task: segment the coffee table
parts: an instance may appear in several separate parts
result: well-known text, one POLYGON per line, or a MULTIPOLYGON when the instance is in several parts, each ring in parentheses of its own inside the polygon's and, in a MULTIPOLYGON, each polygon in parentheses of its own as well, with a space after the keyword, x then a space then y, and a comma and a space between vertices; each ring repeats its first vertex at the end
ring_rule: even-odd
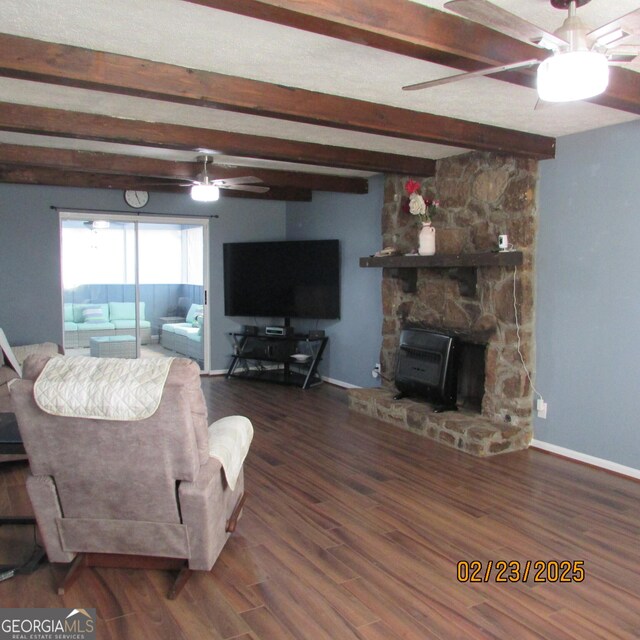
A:
POLYGON ((136 337, 129 335, 115 335, 111 336, 102 336, 90 338, 90 355, 93 357, 108 357, 131 358, 136 358, 136 337))

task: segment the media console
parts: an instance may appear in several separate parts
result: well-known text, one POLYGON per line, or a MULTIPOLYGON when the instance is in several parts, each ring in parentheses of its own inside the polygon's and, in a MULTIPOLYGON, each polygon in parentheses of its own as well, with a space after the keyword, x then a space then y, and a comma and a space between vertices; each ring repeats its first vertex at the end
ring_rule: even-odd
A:
POLYGON ((328 341, 326 336, 312 336, 308 334, 274 335, 260 335, 241 333, 231 333, 234 345, 231 363, 226 375, 227 379, 234 377, 301 387, 307 389, 321 384, 322 380, 317 370, 328 341))

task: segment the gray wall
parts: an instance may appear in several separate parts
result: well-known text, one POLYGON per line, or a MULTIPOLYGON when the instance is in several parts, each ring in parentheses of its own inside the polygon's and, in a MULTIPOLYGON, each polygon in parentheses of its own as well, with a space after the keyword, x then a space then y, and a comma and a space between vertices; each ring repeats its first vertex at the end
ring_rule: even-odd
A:
MULTIPOLYGON (((62 342, 62 314, 60 282, 60 251, 58 215, 51 207, 135 213, 124 204, 122 190, 107 190, 11 185, 0 184, 0 324, 12 344, 24 344, 45 341, 62 342)), ((224 198, 212 204, 195 203, 187 195, 151 193, 149 204, 139 212, 143 214, 181 215, 207 217, 215 214, 220 217, 210 219, 210 306, 212 369, 225 369, 228 365, 230 349, 228 332, 238 327, 234 319, 225 318, 223 304, 222 243, 249 240, 280 240, 285 236, 285 206, 284 202, 224 198)))
POLYGON ((535 439, 634 468, 640 468, 640 343, 636 335, 640 320, 640 121, 558 139, 557 159, 541 162, 539 201, 539 228, 537 250, 536 348, 537 354, 536 386, 548 403, 548 420, 535 419, 535 439))
MULTIPOLYGON (((370 180, 370 192, 366 195, 358 195, 315 192, 311 203, 290 203, 235 199, 223 199, 210 205, 195 203, 187 196, 152 193, 149 204, 139 212, 145 214, 204 216, 219 215, 210 219, 210 282, 211 370, 220 371, 227 369, 231 347, 229 333, 245 322, 268 323, 268 319, 228 318, 224 316, 222 244, 226 242, 296 239, 338 238, 341 242, 341 319, 337 321, 293 321, 299 330, 316 327, 326 329, 331 340, 320 373, 336 380, 359 386, 375 386, 370 370, 379 359, 381 335, 381 270, 361 269, 357 260, 380 249, 380 217, 383 195, 383 178, 370 180)), ((13 345, 45 341, 62 342, 59 229, 57 212, 50 208, 100 210, 136 214, 124 204, 121 191, 11 185, 0 185, 0 324, 13 345)))
POLYGON ((359 258, 373 253, 381 248, 381 215, 384 181, 382 176, 369 179, 369 193, 365 195, 341 194, 314 192, 312 203, 287 203, 287 240, 319 239, 340 239, 341 257, 341 318, 337 320, 305 321, 301 320, 291 321, 297 329, 312 328, 316 327, 325 329, 330 339, 327 353, 320 370, 323 375, 335 380, 358 386, 378 386, 371 376, 371 371, 375 363, 379 361, 382 317, 381 286, 382 273, 380 269, 364 269, 359 267, 359 258))
POLYGON ((60 278, 60 248, 58 215, 48 207, 56 201, 51 190, 46 196, 46 189, 1 184, 0 189, 0 326, 4 331, 10 344, 23 344, 50 341, 62 344, 62 308, 60 278))

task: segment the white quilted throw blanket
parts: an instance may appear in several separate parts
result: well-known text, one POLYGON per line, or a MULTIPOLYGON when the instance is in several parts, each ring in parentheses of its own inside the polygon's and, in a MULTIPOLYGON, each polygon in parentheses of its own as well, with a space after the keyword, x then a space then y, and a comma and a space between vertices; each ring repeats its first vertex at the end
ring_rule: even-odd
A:
POLYGON ((56 357, 48 361, 34 385, 34 399, 42 410, 50 414, 61 416, 129 421, 148 418, 157 410, 173 358, 129 359, 81 357, 56 357))
POLYGON ((253 428, 249 419, 242 416, 230 416, 221 419, 211 424, 208 429, 209 439, 209 454, 221 462, 228 485, 234 491, 236 483, 245 458, 248 452, 253 435, 253 428))

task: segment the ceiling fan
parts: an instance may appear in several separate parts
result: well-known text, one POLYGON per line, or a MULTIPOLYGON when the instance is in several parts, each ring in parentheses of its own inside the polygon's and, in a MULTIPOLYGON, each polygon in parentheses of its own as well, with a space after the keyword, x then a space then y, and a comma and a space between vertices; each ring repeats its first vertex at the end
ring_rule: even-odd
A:
MULTIPOLYGON (((212 202, 218 200, 220 189, 224 189, 235 190, 258 193, 264 193, 270 190, 268 186, 257 186, 257 183, 262 183, 262 179, 251 176, 246 176, 233 178, 217 179, 210 176, 208 170, 208 165, 213 167, 213 157, 205 155, 198 157, 198 161, 203 163, 203 170, 192 180, 182 184, 176 185, 182 187, 190 187, 190 195, 193 200, 204 202, 212 202)), ((161 186, 167 186, 168 182, 163 182, 161 186)))
POLYGON ((487 0, 452 0, 443 5, 448 9, 462 16, 516 38, 530 42, 552 51, 553 55, 543 60, 533 59, 451 76, 439 79, 404 86, 402 90, 413 91, 432 87, 469 78, 538 65, 537 86, 540 99, 549 102, 566 102, 594 97, 605 91, 608 84, 609 64, 629 62, 640 52, 636 46, 622 46, 631 36, 640 32, 640 8, 595 29, 588 29, 577 14, 577 9, 592 0, 549 0, 554 8, 568 10, 568 15, 561 27, 552 34, 487 0))

